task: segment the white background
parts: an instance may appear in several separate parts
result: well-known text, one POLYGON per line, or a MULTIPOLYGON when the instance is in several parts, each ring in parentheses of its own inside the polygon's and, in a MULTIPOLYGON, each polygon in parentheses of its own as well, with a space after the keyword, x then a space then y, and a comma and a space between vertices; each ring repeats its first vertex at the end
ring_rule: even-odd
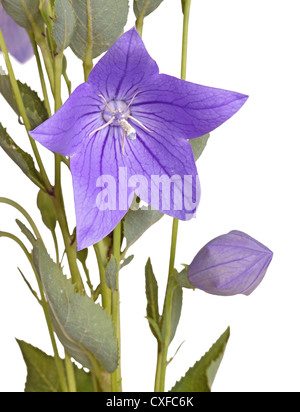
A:
MULTIPOLYGON (((185 291, 183 311, 177 335, 169 349, 172 356, 179 345, 185 342, 168 369, 167 382, 168 389, 202 356, 230 324, 231 336, 224 359, 214 384, 213 391, 299 391, 300 352, 299 305, 300 278, 299 269, 299 229, 300 194, 299 169, 300 144, 299 125, 300 68, 299 49, 300 45, 299 0, 192 0, 188 70, 188 80, 201 84, 233 90, 250 95, 249 100, 239 113, 214 132, 198 165, 202 189, 202 200, 196 220, 180 224, 179 240, 176 264, 189 263, 201 247, 212 238, 234 229, 244 231, 268 246, 274 253, 274 258, 262 284, 250 297, 240 296, 229 298, 215 297, 199 291, 185 291)), ((160 301, 162 305, 167 275, 172 219, 165 217, 143 237, 132 250, 136 257, 131 265, 121 272, 122 348, 123 385, 125 391, 152 391, 155 371, 156 345, 145 319, 144 268, 147 258, 151 257, 160 288, 160 301)), ((18 247, 8 240, 0 239, 1 278, 0 301, 1 334, 0 341, 0 392, 23 392, 26 370, 15 337, 27 341, 51 354, 51 347, 42 313, 16 270, 19 266, 34 285, 34 279, 29 266, 18 247)), ((151 55, 156 59, 163 73, 180 76, 182 17, 180 0, 167 0, 145 21, 144 40, 151 55)), ((0 195, 16 200, 28 210, 41 227, 41 220, 35 206, 37 190, 4 154, 0 152, 0 195)), ((15 116, 1 97, 1 120, 18 144, 30 152, 30 148, 24 130, 16 124, 15 116)), ((38 76, 34 60, 23 66, 13 62, 17 77, 39 91, 38 76)), ((6 205, 0 205, 0 229, 19 233, 13 219, 20 216, 6 205)), ((81 64, 69 51, 70 61, 68 71, 75 88, 83 79, 81 64)), ((74 225, 73 201, 70 177, 66 175, 65 181, 68 210, 74 225)), ((52 158, 45 150, 41 150, 47 167, 52 169, 52 158)), ((45 230, 45 239, 52 248, 51 238, 45 230)), ((132 12, 127 28, 133 27, 134 21, 132 12)), ((96 280, 96 269, 92 260, 92 271, 96 280)))

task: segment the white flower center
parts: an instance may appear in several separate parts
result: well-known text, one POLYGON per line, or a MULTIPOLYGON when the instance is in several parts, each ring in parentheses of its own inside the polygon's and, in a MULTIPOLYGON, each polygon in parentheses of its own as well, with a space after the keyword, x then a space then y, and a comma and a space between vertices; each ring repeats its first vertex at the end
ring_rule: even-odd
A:
POLYGON ((105 103, 105 107, 102 113, 103 120, 105 121, 105 124, 90 133, 90 136, 99 131, 109 126, 120 126, 123 132, 122 147, 122 153, 124 156, 126 137, 133 142, 137 136, 136 131, 132 125, 127 121, 130 119, 148 132, 152 133, 153 132, 143 125, 140 121, 133 117, 131 112, 130 107, 133 102, 135 98, 140 91, 134 95, 129 104, 128 104, 123 100, 112 100, 108 102, 103 95, 99 95, 105 103))

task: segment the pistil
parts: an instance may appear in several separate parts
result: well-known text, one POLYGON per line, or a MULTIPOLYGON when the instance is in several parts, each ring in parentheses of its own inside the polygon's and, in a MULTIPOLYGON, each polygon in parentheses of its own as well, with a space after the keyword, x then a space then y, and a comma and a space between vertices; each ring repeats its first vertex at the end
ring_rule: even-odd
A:
POLYGON ((124 100, 111 100, 109 103, 104 96, 100 94, 99 97, 104 101, 105 107, 102 113, 103 120, 107 122, 100 127, 92 131, 89 135, 89 138, 97 132, 102 130, 109 126, 120 126, 122 129, 122 154, 125 155, 125 144, 126 138, 132 141, 136 140, 137 134, 135 128, 127 120, 130 119, 141 127, 148 132, 151 133, 153 132, 143 125, 140 121, 133 117, 131 111, 129 110, 135 98, 142 91, 137 91, 134 95, 128 105, 124 100), (114 108, 110 107, 114 104, 114 108))

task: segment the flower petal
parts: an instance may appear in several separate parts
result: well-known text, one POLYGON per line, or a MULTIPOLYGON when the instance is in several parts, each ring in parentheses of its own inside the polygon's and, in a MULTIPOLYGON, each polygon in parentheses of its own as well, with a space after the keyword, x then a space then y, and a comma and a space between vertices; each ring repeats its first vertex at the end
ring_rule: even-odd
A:
POLYGON ((112 231, 128 210, 127 191, 127 182, 120 182, 120 175, 123 167, 126 175, 125 157, 121 153, 121 142, 122 138, 119 127, 111 127, 97 133, 90 139, 86 141, 80 153, 75 154, 71 159, 71 171, 73 179, 77 228, 77 233, 78 251, 97 243, 112 231))
POLYGON ((29 37, 25 29, 16 24, 12 18, 6 13, 0 2, 0 25, 6 44, 8 50, 10 54, 16 58, 20 63, 24 63, 32 57, 34 53, 29 37))
POLYGON ((132 123, 137 131, 137 138, 133 141, 127 140, 125 147, 125 154, 131 175, 129 183, 129 186, 136 188, 135 192, 139 197, 154 208, 161 211, 166 214, 182 220, 189 220, 194 216, 200 200, 200 185, 196 166, 191 145, 187 140, 179 139, 181 140, 174 139, 172 135, 163 133, 158 130, 151 133, 146 131, 132 123))
POLYGON ((149 84, 145 85, 141 93, 135 98, 131 108, 133 115, 138 117, 140 121, 148 124, 148 127, 154 129, 169 130, 174 133, 174 137, 179 137, 191 139, 202 136, 210 132, 222 124, 237 112, 247 100, 248 96, 234 92, 195 84, 175 78, 171 76, 161 74, 149 80, 149 84))
POLYGON ((155 61, 151 58, 146 49, 143 42, 135 28, 134 28, 121 36, 117 41, 107 52, 93 69, 89 77, 88 81, 96 89, 97 94, 101 93, 107 98, 111 99, 115 97, 121 98, 131 98, 134 94, 144 82, 148 82, 151 77, 158 74, 159 70, 155 61))
POLYGON ((63 155, 70 156, 76 152, 80 151, 80 147, 83 143, 85 138, 88 138, 90 133, 98 127, 103 121, 100 108, 101 103, 99 98, 95 93, 93 89, 88 83, 84 83, 77 88, 61 108, 50 118, 34 130, 30 132, 31 136, 47 148, 52 151, 63 155))

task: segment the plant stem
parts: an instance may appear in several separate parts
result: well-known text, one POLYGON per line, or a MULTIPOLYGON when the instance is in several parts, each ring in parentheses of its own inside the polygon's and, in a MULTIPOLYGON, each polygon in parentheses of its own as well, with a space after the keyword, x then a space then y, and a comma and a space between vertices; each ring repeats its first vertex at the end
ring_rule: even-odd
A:
POLYGON ((87 3, 87 27, 88 25, 87 33, 88 39, 87 37, 86 52, 84 62, 83 61, 84 77, 85 81, 88 81, 88 78, 91 71, 93 67, 92 52, 92 29, 93 31, 92 24, 92 20, 90 2, 89 0, 87 3))
POLYGON ((175 258, 176 254, 177 240, 179 223, 178 219, 173 219, 172 236, 171 243, 170 258, 169 267, 168 284, 170 281, 170 279, 173 274, 174 269, 175 265, 175 258))
POLYGON ((0 231, 0 237, 5 237, 10 239, 16 242, 21 248, 28 259, 30 262, 31 256, 23 242, 16 236, 8 232, 6 232, 0 231))
POLYGON ((52 236, 55 250, 56 258, 56 263, 59 264, 60 262, 59 249, 58 242, 56 234, 55 229, 52 231, 51 232, 52 236))
POLYGON ((44 183, 47 190, 51 190, 52 188, 40 156, 36 143, 32 138, 29 133, 31 127, 26 111, 22 98, 18 84, 16 79, 14 73, 9 56, 4 38, 0 27, 0 48, 3 54, 8 72, 9 77, 12 89, 18 108, 21 117, 22 117, 29 139, 32 149, 39 167, 42 179, 44 183))
POLYGON ((182 53, 181 74, 181 78, 186 81, 187 68, 187 64, 188 44, 188 40, 189 24, 190 16, 191 0, 185 0, 184 11, 183 33, 182 46, 182 53))
POLYGON ((144 21, 146 10, 150 0, 146 0, 146 1, 136 21, 136 28, 141 37, 142 37, 143 33, 144 21))
MULTIPOLYGON (((155 392, 164 392, 165 388, 165 382, 166 370, 168 362, 167 359, 170 342, 171 332, 172 299, 174 288, 172 278, 175 266, 175 261, 178 231, 179 221, 175 219, 173 220, 172 235, 170 257, 168 280, 166 291, 163 315, 164 323, 166 326, 163 342, 160 342, 158 346, 157 365, 155 384, 155 392)), ((181 75, 182 80, 186 80, 187 66, 188 36, 189 21, 191 4, 191 0, 185 0, 184 7, 183 35, 182 40, 182 52, 181 75)))
POLYGON ((76 379, 75 377, 73 364, 70 357, 66 351, 65 352, 65 364, 67 377, 69 390, 70 393, 76 393, 77 391, 76 379))
POLYGON ((105 253, 103 249, 103 241, 101 241, 94 245, 94 248, 96 256, 99 269, 100 279, 100 291, 102 298, 102 306, 107 312, 108 316, 111 316, 111 305, 112 307, 111 301, 112 297, 111 295, 111 291, 108 287, 106 283, 105 272, 105 267, 104 263, 106 259, 105 257, 105 253))
POLYGON ((118 265, 118 270, 116 284, 116 290, 112 290, 112 307, 111 311, 112 315, 112 321, 115 328, 115 336, 118 341, 119 355, 119 359, 118 368, 112 373, 111 382, 111 392, 122 392, 121 363, 121 353, 120 349, 121 345, 120 317, 120 307, 119 284, 119 273, 120 259, 121 237, 121 221, 117 226, 114 230, 113 237, 113 254, 117 261, 118 265))
POLYGON ((20 205, 16 202, 12 200, 6 198, 0 197, 0 203, 3 203, 11 206, 18 210, 27 220, 31 226, 35 235, 37 238, 42 240, 42 238, 33 220, 26 210, 20 205))
POLYGON ((51 115, 51 111, 48 94, 44 75, 40 58, 39 53, 37 47, 36 41, 35 41, 33 33, 29 33, 29 34, 34 51, 35 56, 37 64, 40 80, 44 98, 44 104, 46 108, 49 118, 51 115))

